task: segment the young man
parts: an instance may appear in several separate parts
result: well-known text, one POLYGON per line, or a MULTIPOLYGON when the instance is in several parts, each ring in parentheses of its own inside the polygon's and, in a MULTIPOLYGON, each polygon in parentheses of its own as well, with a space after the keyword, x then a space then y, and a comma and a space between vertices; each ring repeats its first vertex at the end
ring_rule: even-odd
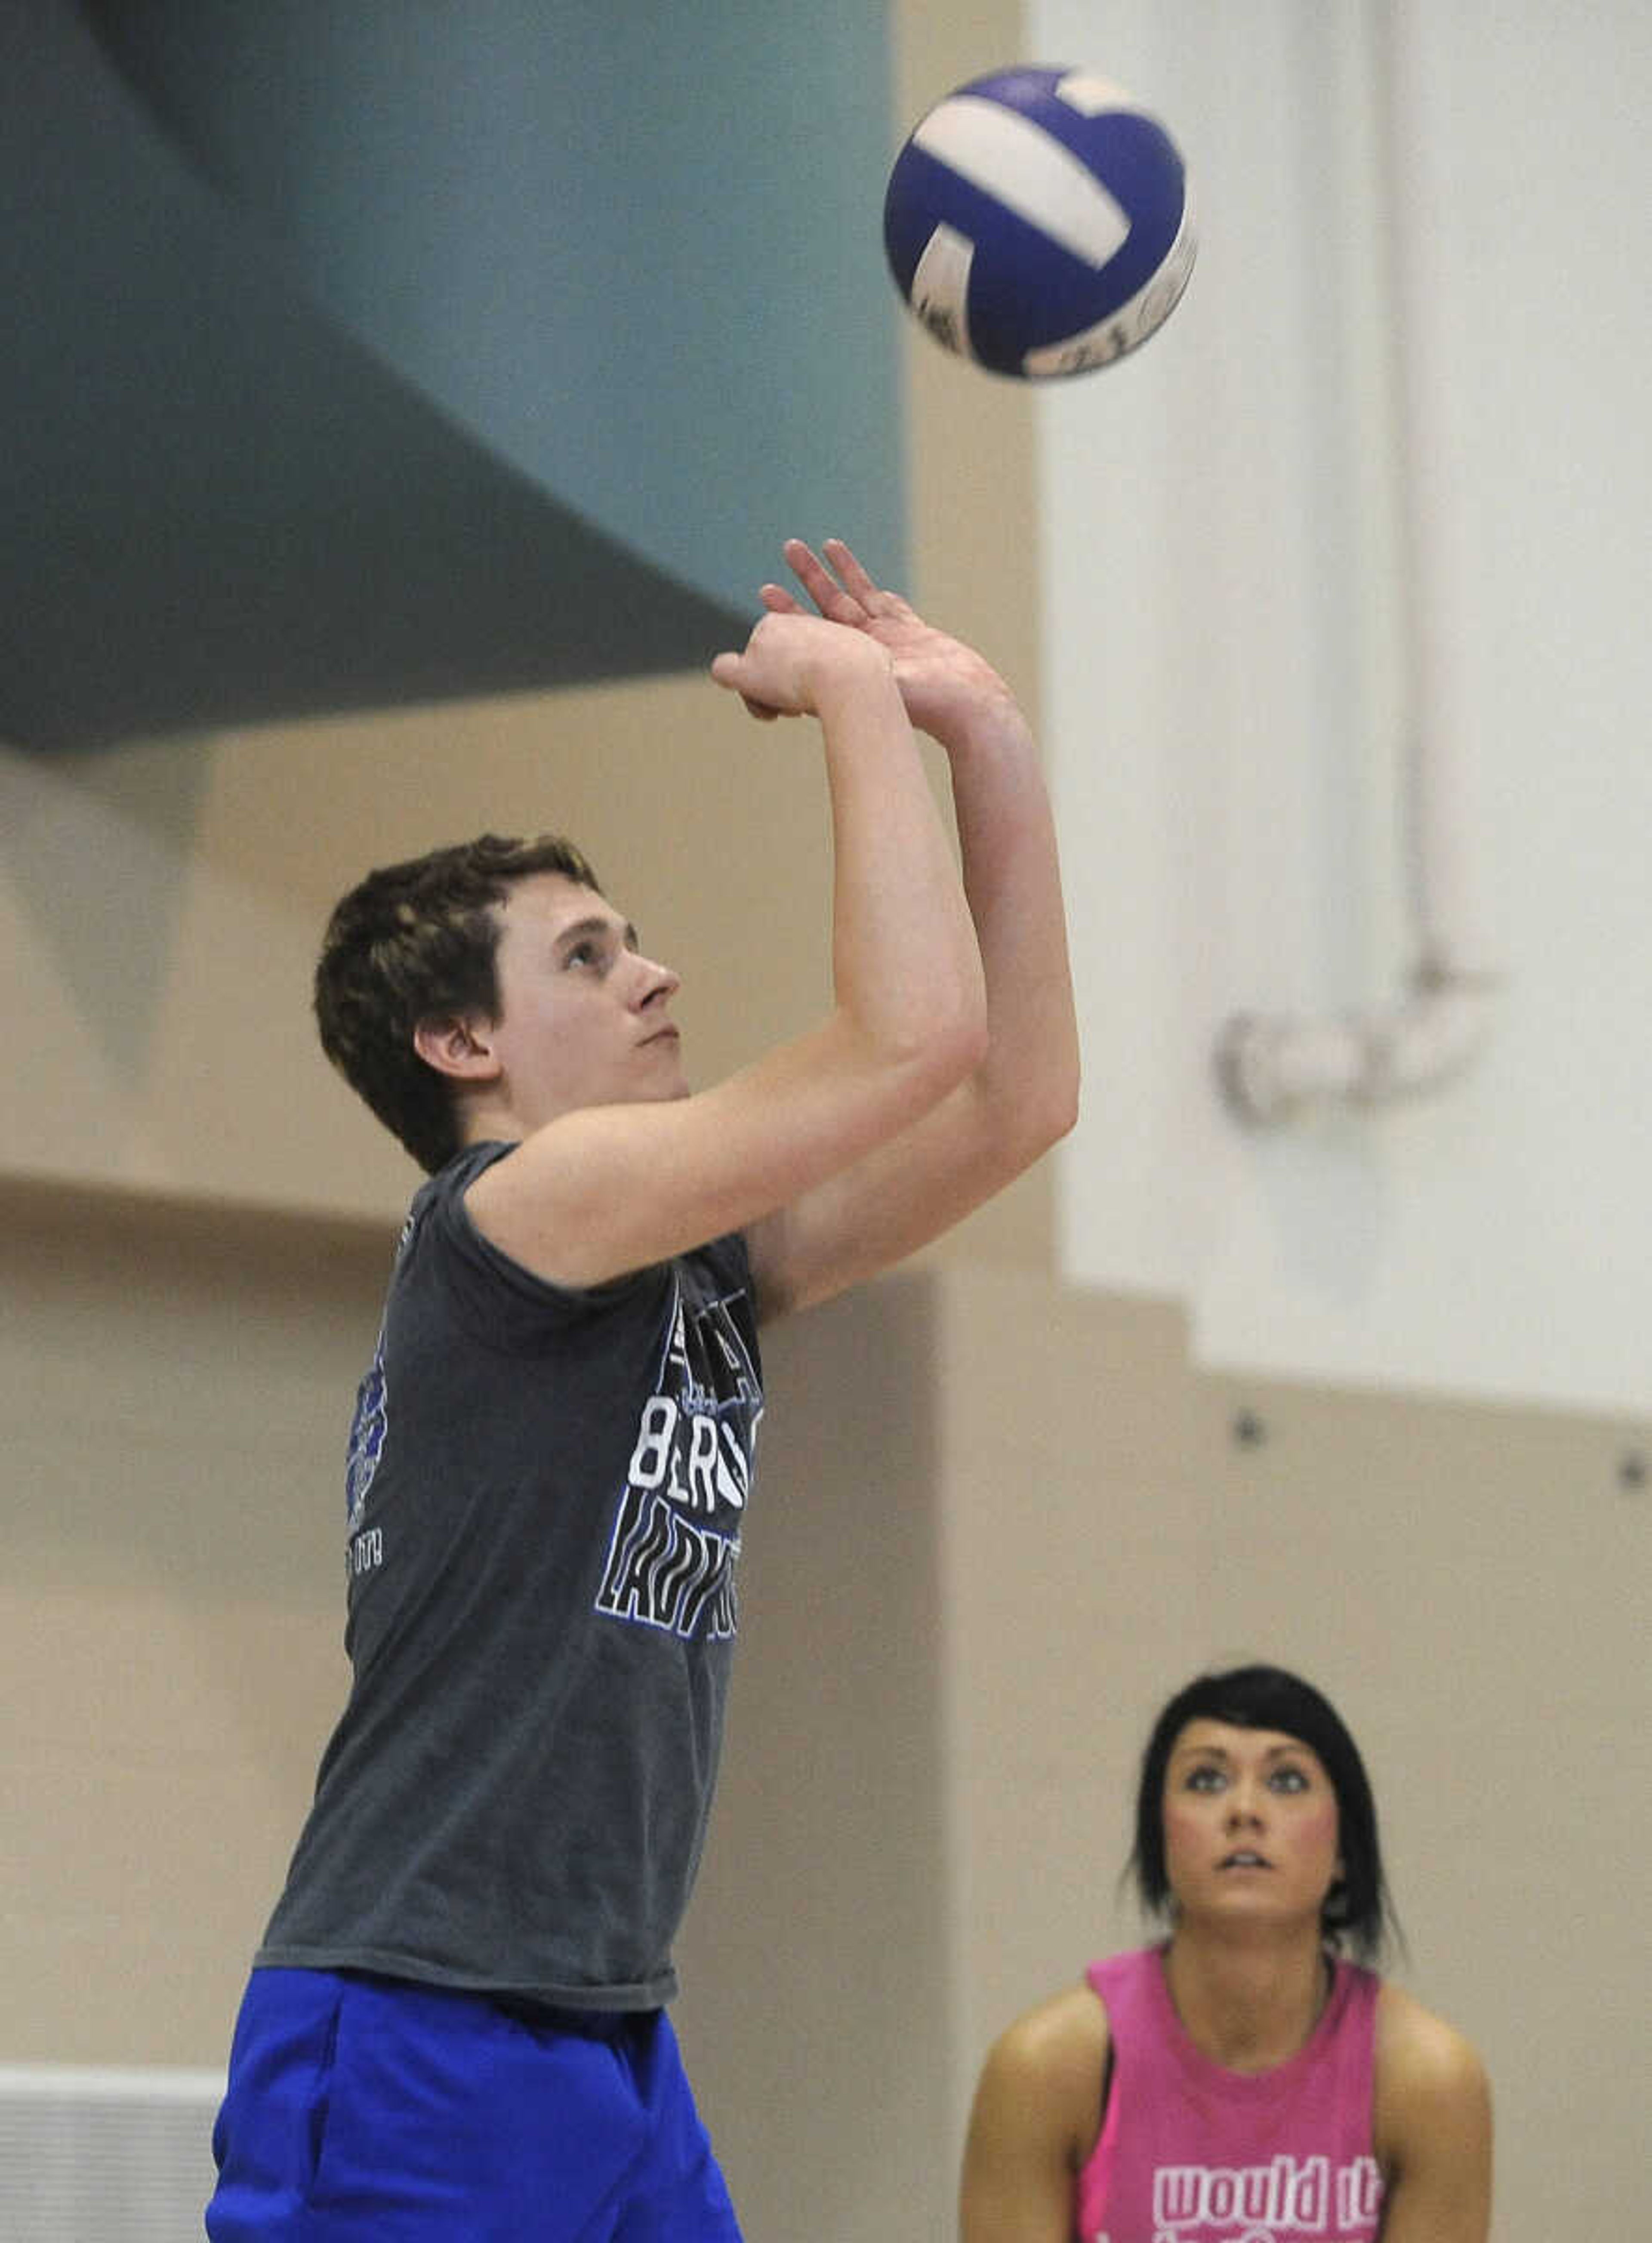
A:
POLYGON ((1004 1185, 1071 1126, 1077 1095, 1076 1039, 1051 820, 1028 726, 1000 677, 829 542, 824 561, 795 541, 785 556, 817 613, 772 584, 744 652, 719 655, 711 673, 756 716, 818 719, 832 805, 834 1005, 823 1021, 710 1090, 689 1093, 669 1012, 677 978, 648 957, 569 843, 480 841, 372 874, 334 913, 316 983, 323 1044, 430 1175, 405 1226, 375 1357, 359 1395, 347 1465, 350 1694, 244 2003, 215 2143, 221 2176, 206 2221, 212 2238, 616 2243, 737 2238, 735 2217, 680 2067, 664 2005, 675 1989, 669 1950, 702 1850, 736 1621, 735 1570, 762 1399, 756 1327, 899 1260, 1004 1185), (961 884, 912 733, 919 726, 948 752, 964 874, 961 884))

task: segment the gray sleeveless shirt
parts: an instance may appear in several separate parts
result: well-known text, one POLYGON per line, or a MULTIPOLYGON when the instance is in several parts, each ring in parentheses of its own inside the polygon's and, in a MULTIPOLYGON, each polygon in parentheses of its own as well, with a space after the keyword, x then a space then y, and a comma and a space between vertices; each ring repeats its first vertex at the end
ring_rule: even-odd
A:
POLYGON ((256 1964, 365 1970, 570 2005, 621 2010, 657 2006, 676 1990, 670 1948, 698 1867, 719 1754, 736 1612, 735 1575, 762 1401, 755 1310, 744 1243, 737 1236, 597 1289, 574 1292, 543 1283, 497 1249, 470 1223, 462 1196, 474 1176, 510 1147, 473 1147, 418 1193, 401 1236, 375 1357, 358 1395, 348 1463, 346 1644, 353 1674, 347 1706, 321 1760, 313 1803, 256 1964))

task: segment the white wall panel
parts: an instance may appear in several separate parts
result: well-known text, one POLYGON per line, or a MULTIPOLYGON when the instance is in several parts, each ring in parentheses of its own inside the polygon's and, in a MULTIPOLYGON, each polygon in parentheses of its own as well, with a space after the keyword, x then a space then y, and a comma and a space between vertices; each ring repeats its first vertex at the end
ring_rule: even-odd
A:
POLYGON ((1101 64, 1161 110, 1189 154, 1202 214, 1200 264, 1172 323, 1140 355, 1039 400, 1044 705, 1072 882, 1088 1081, 1085 1115, 1062 1169, 1064 1256, 1074 1279, 1185 1297, 1203 1359, 1216 1364, 1634 1411, 1648 1403, 1645 1115, 1652 1093, 1652 959, 1644 872, 1652 670, 1644 618, 1652 468, 1642 442, 1652 300, 1629 271, 1626 242, 1652 185, 1642 122, 1652 105, 1652 18, 1626 0, 1585 14, 1475 0, 1454 10, 1271 0, 1091 8, 1051 0, 1029 10, 1029 51, 1101 64), (1508 977, 1482 1061, 1458 1082, 1402 1107, 1322 1115, 1266 1134, 1237 1128, 1213 1086, 1212 1041, 1232 1011, 1326 1014, 1393 1001, 1412 965, 1401 787, 1407 683, 1404 372, 1421 377, 1433 697, 1462 767, 1464 911, 1508 977), (1399 136, 1427 225, 1398 233, 1382 158, 1380 57, 1390 30, 1410 56, 1399 136), (1407 270, 1426 284, 1408 333, 1397 319, 1407 270))

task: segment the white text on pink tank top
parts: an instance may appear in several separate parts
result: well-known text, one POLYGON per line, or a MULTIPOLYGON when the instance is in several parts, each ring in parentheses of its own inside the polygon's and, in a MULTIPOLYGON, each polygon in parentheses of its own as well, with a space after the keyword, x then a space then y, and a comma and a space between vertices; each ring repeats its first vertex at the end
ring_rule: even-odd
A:
MULTIPOLYGON (((1156 2167, 1152 2178, 1154 2232, 1150 2243, 1287 2243, 1295 2237, 1323 2238, 1323 2243, 1370 2243, 1376 2235, 1384 2189, 1375 2160, 1363 2156, 1333 2168, 1328 2158, 1319 2154, 1299 2159, 1280 2153, 1264 2165, 1239 2168, 1191 2165, 1156 2167)), ((1111 2243, 1102 2230, 1092 2243, 1111 2243)))

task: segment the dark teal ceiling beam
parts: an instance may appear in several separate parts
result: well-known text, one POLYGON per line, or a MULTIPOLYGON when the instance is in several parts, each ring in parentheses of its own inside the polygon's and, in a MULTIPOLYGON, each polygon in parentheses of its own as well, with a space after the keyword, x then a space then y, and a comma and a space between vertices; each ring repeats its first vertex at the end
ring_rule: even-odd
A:
POLYGON ((144 0, 142 6, 16 0, 0 10, 0 284, 6 306, 0 590, 17 637, 0 678, 0 738, 38 747, 697 666, 742 627, 784 532, 851 534, 889 570, 903 564, 897 307, 878 260, 876 216, 887 141, 883 9, 851 11, 825 44, 779 10, 312 0, 144 0))

